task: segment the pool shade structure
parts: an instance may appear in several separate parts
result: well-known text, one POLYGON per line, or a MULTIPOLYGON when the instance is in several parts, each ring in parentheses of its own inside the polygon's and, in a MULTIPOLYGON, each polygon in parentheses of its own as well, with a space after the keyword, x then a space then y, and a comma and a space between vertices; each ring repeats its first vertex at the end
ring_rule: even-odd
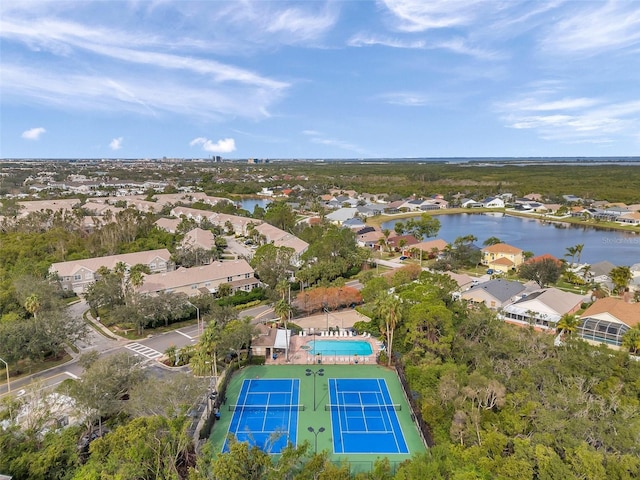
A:
MULTIPOLYGON (((310 370, 312 369, 307 368, 305 374, 306 376, 310 376, 312 375, 314 376, 313 383, 314 387, 313 388, 313 403, 314 411, 316 411, 316 376, 323 376, 324 374, 324 369, 322 368, 316 371, 310 370)), ((316 438, 316 444, 317 442, 317 436, 316 438)))

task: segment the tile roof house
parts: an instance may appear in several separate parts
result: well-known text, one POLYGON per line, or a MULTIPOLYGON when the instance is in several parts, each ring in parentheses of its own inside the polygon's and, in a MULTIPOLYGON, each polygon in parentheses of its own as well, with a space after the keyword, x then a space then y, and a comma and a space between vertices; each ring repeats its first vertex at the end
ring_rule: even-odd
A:
MULTIPOLYGON (((431 240, 422 242, 412 245, 412 249, 418 249, 422 251, 424 255, 437 255, 443 252, 447 248, 448 244, 445 240, 441 239, 435 239, 431 240)), ((423 257, 426 258, 426 256, 423 257)))
POLYGON ((187 218, 193 219, 199 223, 206 218, 211 223, 224 229, 226 229, 228 221, 235 233, 246 235, 249 224, 255 224, 259 222, 252 218, 220 213, 180 206, 181 207, 176 207, 171 210, 171 215, 178 218, 184 215, 187 218))
POLYGON ((579 316, 581 321, 576 333, 582 338, 590 342, 603 343, 616 346, 621 346, 622 342, 622 338, 628 330, 640 324, 640 303, 628 303, 620 299, 612 297, 606 297, 597 300, 579 316))
POLYGON ((52 274, 56 274, 60 279, 62 288, 66 290, 71 290, 78 294, 82 294, 86 286, 94 282, 96 273, 101 267, 105 267, 111 270, 120 262, 126 264, 129 268, 135 265, 140 264, 148 266, 151 272, 167 272, 170 267, 170 263, 171 253, 166 249, 155 250, 93 258, 87 259, 53 263, 48 271, 52 274))
POLYGON ((177 228, 181 221, 181 219, 171 218, 160 218, 154 223, 157 227, 166 231, 170 233, 176 233, 177 228))
POLYGON ((387 240, 389 247, 397 251, 401 249, 408 251, 415 245, 419 243, 419 240, 415 236, 410 234, 400 235, 395 235, 394 236, 395 232, 392 233, 387 240), (402 247, 400 246, 402 243, 402 247))
POLYGON ((583 302, 589 300, 582 295, 563 291, 552 287, 533 292, 522 296, 523 297, 511 304, 504 307, 502 314, 503 319, 511 322, 528 325, 534 325, 544 329, 555 329, 557 323, 564 314, 572 314, 579 310, 583 302))
POLYGON ((255 227, 255 230, 265 237, 267 243, 272 243, 277 247, 286 247, 293 248, 294 254, 292 261, 295 264, 299 263, 302 255, 305 253, 309 246, 309 244, 296 236, 278 228, 267 223, 263 223, 255 227))
POLYGON ((373 230, 358 234, 356 240, 359 246, 366 247, 374 249, 379 247, 379 239, 384 238, 384 234, 379 230, 375 229, 373 230))
POLYGON ((70 212, 74 209, 73 208, 80 205, 81 201, 76 198, 72 198, 68 199, 48 200, 29 201, 18 202, 19 207, 20 205, 19 217, 24 217, 31 213, 40 212, 49 210, 53 212, 66 210, 70 212))
POLYGON ((520 296, 526 289, 525 285, 519 282, 502 279, 495 279, 474 286, 462 293, 460 298, 476 303, 484 303, 488 308, 495 309, 499 309, 520 298, 520 296))
POLYGON ((171 272, 159 273, 145 276, 143 284, 137 289, 141 293, 151 294, 159 292, 169 292, 184 293, 190 296, 199 295, 203 289, 211 293, 216 293, 220 285, 226 283, 230 284, 233 292, 240 290, 249 291, 259 286, 259 281, 254 275, 254 270, 244 259, 221 262, 217 261, 204 266, 189 268, 179 268, 171 272))
POLYGON ((461 274, 449 271, 443 273, 443 275, 449 276, 452 280, 456 282, 459 291, 463 291, 468 289, 477 284, 478 280, 466 274, 461 274))
POLYGON ((181 248, 200 248, 209 251, 215 248, 215 235, 211 231, 198 228, 196 228, 186 233, 181 243, 181 248))
POLYGON ((507 272, 510 270, 514 270, 524 262, 523 250, 513 246, 504 243, 500 243, 482 248, 482 264, 495 271, 507 272))

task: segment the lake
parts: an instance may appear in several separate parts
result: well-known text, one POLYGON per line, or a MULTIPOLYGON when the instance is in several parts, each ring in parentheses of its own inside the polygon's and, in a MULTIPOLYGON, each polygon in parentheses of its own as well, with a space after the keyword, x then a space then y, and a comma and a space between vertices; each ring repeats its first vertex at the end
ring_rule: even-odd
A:
MULTIPOLYGON (((441 228, 437 237, 451 243, 458 237, 472 235, 478 238, 477 244, 481 245, 488 238, 494 236, 509 244, 538 255, 548 253, 560 258, 565 258, 566 248, 580 244, 584 244, 580 261, 592 264, 606 260, 616 265, 630 266, 640 262, 640 234, 600 229, 563 223, 549 223, 534 219, 508 216, 501 213, 490 214, 457 214, 436 216, 441 223, 441 228)), ((406 221, 406 218, 384 222, 381 227, 393 230, 396 221, 406 221)))
POLYGON ((242 209, 246 210, 251 213, 253 213, 255 206, 259 206, 265 210, 267 206, 272 200, 261 198, 248 198, 244 199, 234 202, 242 209))

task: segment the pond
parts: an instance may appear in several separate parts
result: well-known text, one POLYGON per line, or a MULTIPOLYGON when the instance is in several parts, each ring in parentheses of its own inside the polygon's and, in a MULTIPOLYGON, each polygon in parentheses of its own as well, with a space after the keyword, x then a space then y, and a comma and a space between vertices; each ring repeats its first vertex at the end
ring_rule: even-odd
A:
MULTIPOLYGON (((509 216, 501 213, 491 213, 489 214, 457 214, 436 216, 441 223, 441 228, 437 237, 450 243, 460 236, 472 235, 478 238, 477 245, 481 245, 488 237, 496 237, 504 242, 526 251, 530 251, 537 255, 548 253, 559 258, 566 258, 567 248, 580 244, 584 245, 580 261, 593 264, 605 260, 617 265, 629 266, 640 262, 640 227, 638 233, 599 229, 591 227, 560 223, 546 222, 536 219, 509 216)), ((393 230, 396 221, 404 221, 408 219, 398 219, 383 223, 381 227, 393 230)))
POLYGON ((246 210, 250 213, 253 213, 255 206, 259 206, 264 209, 266 209, 271 200, 262 198, 246 198, 248 199, 243 199, 235 202, 240 208, 246 210))

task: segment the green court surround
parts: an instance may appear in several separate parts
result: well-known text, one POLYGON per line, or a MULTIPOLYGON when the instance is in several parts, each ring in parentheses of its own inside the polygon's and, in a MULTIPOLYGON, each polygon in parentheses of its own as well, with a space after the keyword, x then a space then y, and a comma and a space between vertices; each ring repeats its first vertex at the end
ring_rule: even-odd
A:
POLYGON ((229 382, 226 394, 226 404, 220 408, 221 418, 214 426, 210 439, 216 452, 221 452, 233 413, 228 411, 225 405, 237 403, 238 397, 243 380, 249 378, 300 378, 300 403, 305 405, 304 411, 299 411, 298 428, 298 440, 299 444, 307 440, 314 449, 314 434, 308 431, 309 425, 317 431, 322 426, 326 430, 318 435, 318 452, 327 451, 331 460, 336 463, 348 461, 353 472, 370 471, 377 457, 387 457, 394 469, 403 461, 411 458, 414 454, 426 452, 426 447, 418 431, 416 423, 412 421, 411 410, 406 400, 399 380, 394 370, 376 365, 323 365, 290 365, 256 366, 245 367, 236 373, 229 382), (387 454, 383 455, 369 454, 333 454, 331 419, 331 413, 325 410, 325 405, 330 403, 328 393, 328 378, 385 378, 393 403, 401 404, 401 410, 397 412, 410 454, 387 454), (324 376, 305 376, 307 367, 316 372, 319 368, 324 368, 324 376), (314 378, 316 382, 316 411, 314 407, 314 378))

